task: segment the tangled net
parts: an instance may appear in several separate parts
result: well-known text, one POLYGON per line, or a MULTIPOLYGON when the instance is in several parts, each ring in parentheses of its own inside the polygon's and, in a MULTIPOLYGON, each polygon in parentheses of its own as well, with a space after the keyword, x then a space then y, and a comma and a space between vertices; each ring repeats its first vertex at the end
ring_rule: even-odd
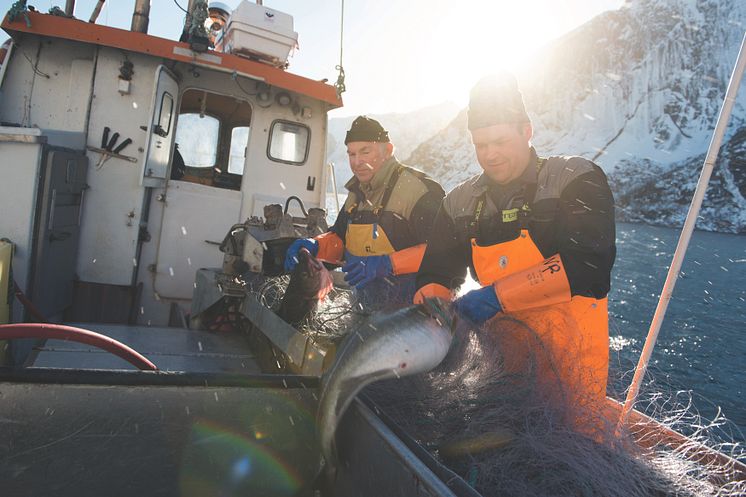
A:
MULTIPOLYGON (((421 445, 484 496, 605 496, 609 497, 708 496, 746 496, 746 482, 733 477, 737 468, 710 459, 693 457, 704 445, 742 462, 746 459, 743 447, 732 440, 744 438, 721 414, 707 422, 694 408, 691 392, 681 391, 650 394, 638 402, 637 408, 671 429, 689 436, 689 441, 675 449, 663 444, 639 445, 633 433, 616 434, 616 419, 609 420, 596 408, 554 384, 550 389, 540 371, 546 372, 549 355, 536 332, 514 318, 493 321, 490 330, 473 330, 465 326, 458 327, 450 353, 437 369, 427 374, 370 385, 365 391, 386 414, 421 445), (506 344, 514 345, 518 340, 528 344, 529 356, 521 356, 522 368, 515 369, 515 357, 506 356, 506 344)), ((369 314, 353 292, 336 288, 298 330, 319 340, 336 340, 366 320, 369 314)), ((268 278, 251 286, 264 305, 276 310, 282 300, 289 277, 268 278)), ((559 377, 561 373, 551 364, 549 368, 559 377)))
POLYGON ((670 428, 687 434, 692 441, 674 450, 662 444, 644 448, 636 443, 631 433, 615 434, 615 420, 607 420, 599 410, 593 412, 575 397, 544 391, 538 377, 536 364, 546 359, 538 337, 527 326, 515 326, 508 320, 501 320, 500 329, 474 331, 465 327, 458 328, 452 348, 444 362, 429 374, 371 385, 366 391, 380 408, 435 457, 459 475, 484 496, 625 496, 737 496, 746 493, 746 482, 733 481, 734 467, 709 460, 692 461, 690 456, 704 444, 743 462, 745 453, 726 430, 733 427, 721 416, 707 423, 697 414, 685 392, 674 395, 655 394, 645 399, 645 411, 670 428), (520 371, 505 367, 507 359, 502 345, 517 338, 530 342, 533 356, 520 371), (578 419, 583 419, 583 427, 578 430, 578 419))
MULTIPOLYGON (((298 327, 298 331, 316 340, 337 340, 344 336, 348 330, 362 322, 369 316, 369 312, 364 311, 351 290, 334 287, 324 300, 319 302, 317 309, 298 327)), ((275 311, 279 309, 291 276, 279 276, 277 277, 269 277, 253 282, 251 286, 251 292, 255 294, 263 305, 275 311)))

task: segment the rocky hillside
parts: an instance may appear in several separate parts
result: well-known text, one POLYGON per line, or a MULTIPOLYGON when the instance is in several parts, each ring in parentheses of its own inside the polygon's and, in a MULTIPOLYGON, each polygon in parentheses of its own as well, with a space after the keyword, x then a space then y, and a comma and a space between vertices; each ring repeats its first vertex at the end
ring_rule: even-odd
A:
MULTIPOLYGON (((602 14, 548 46, 532 66, 518 76, 535 130, 534 143, 541 154, 577 154, 594 160, 607 171, 616 194, 620 219, 672 226, 682 223, 701 168, 746 27, 746 3, 742 0, 630 0, 619 10, 602 14)), ((746 234, 746 138, 746 89, 742 88, 737 98, 723 146, 697 227, 704 229, 746 234)), ((465 116, 462 112, 449 125, 416 148, 409 161, 420 165, 450 188, 479 171, 465 127, 465 116)))

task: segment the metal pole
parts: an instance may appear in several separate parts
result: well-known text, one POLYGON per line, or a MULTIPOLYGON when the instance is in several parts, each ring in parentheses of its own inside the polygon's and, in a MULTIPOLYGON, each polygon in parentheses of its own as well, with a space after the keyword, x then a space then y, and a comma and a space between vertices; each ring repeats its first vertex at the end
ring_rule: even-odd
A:
POLYGON ((147 33, 149 22, 149 15, 151 3, 150 0, 136 0, 131 25, 131 31, 134 31, 143 33, 147 33))
POLYGON ((102 9, 105 2, 105 0, 99 0, 96 5, 93 11, 89 20, 89 23, 95 23, 102 9))
POLYGON ((330 177, 331 177, 334 196, 335 204, 336 202, 337 215, 339 215, 340 209, 338 193, 337 187, 336 176, 334 167, 334 163, 330 162, 327 164, 330 168, 330 177))
POLYGON ((68 16, 73 16, 74 12, 75 4, 75 0, 66 0, 65 10, 65 14, 68 16))
POLYGON ((192 17, 192 13, 197 0, 189 0, 187 6, 182 34, 179 41, 185 42, 189 40, 189 35, 191 27, 192 17))
POLYGON ((746 34, 745 32, 737 59, 727 90, 703 167, 679 240, 646 340, 645 344, 630 387, 624 403, 617 427, 617 434, 621 430, 635 402, 665 314, 691 237, 712 171, 714 167, 740 84, 746 64, 746 34))

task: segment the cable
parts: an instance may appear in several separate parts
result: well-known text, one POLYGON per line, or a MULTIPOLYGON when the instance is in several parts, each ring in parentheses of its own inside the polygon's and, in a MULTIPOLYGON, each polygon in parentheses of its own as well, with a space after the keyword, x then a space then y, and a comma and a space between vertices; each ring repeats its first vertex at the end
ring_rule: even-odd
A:
POLYGON ((35 74, 42 76, 48 79, 51 79, 51 76, 43 72, 37 68, 38 62, 35 64, 22 49, 21 52, 25 59, 28 61, 32 68, 35 74))
POLYGON ((173 0, 174 4, 185 13, 188 14, 188 11, 182 7, 181 6, 177 1, 178 0, 173 0))
MULTIPOLYGON (((231 73, 231 78, 235 81, 237 85, 241 90, 244 93, 249 96, 253 96, 257 95, 257 91, 253 92, 253 93, 248 91, 240 84, 237 71, 234 70, 232 74, 231 73)), ((255 81, 255 84, 258 88, 258 82, 255 81)))
POLYGON ((340 33, 340 60, 339 64, 334 68, 339 71, 338 77, 336 83, 334 85, 337 91, 337 96, 341 98, 341 94, 346 91, 345 78, 345 73, 343 67, 343 52, 344 10, 344 0, 341 0, 341 10, 340 33))

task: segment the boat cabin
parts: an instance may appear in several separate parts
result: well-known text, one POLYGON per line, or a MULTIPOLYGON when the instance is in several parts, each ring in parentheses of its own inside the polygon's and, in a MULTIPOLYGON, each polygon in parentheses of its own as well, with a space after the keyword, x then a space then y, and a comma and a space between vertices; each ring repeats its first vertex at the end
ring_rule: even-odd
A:
MULTIPOLYGON (((121 322, 157 326, 167 324, 174 304, 188 314, 197 268, 221 266, 223 257, 217 248, 231 225, 262 214, 266 204, 283 204, 288 196, 298 196, 307 207, 324 207, 328 170, 325 166, 327 111, 342 105, 334 86, 300 77, 263 60, 209 50, 197 52, 189 44, 58 16, 28 13, 29 22, 5 19, 2 26, 12 38, 0 72, 0 153, 1 157, 0 209, 3 213, 3 235, 14 243, 13 273, 19 286, 49 320, 121 322)), ((16 302, 12 314, 21 320, 25 310, 16 302)), ((265 7, 249 3, 253 12, 273 11, 265 7)))

